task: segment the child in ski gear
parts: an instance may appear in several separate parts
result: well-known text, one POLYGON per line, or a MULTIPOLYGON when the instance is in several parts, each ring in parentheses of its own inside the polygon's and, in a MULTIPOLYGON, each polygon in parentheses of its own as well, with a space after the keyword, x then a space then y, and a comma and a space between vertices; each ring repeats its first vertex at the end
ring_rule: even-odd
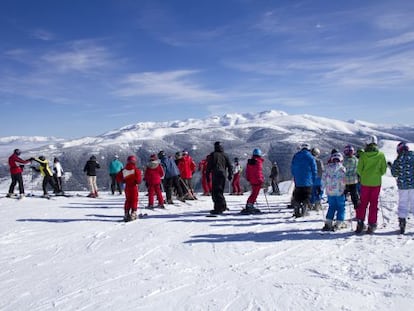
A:
POLYGON ((234 158, 233 172, 232 187, 232 194, 235 195, 241 195, 243 194, 241 190, 240 183, 240 178, 242 170, 242 168, 239 162, 239 160, 236 156, 236 158, 234 158))
POLYGON ((269 177, 271 181, 272 192, 271 195, 280 195, 280 190, 278 184, 279 168, 276 161, 272 164, 271 172, 269 177))
POLYGON ((323 195, 322 184, 321 186, 322 175, 324 171, 324 166, 322 160, 319 158, 320 154, 320 150, 315 147, 311 149, 311 154, 314 156, 317 168, 317 175, 315 179, 314 183, 312 187, 312 193, 310 201, 312 209, 317 210, 321 209, 322 208, 321 201, 323 195))
POLYGON ((345 157, 344 158, 343 164, 346 170, 346 177, 345 197, 349 192, 351 199, 355 210, 358 206, 360 201, 359 196, 358 186, 359 180, 358 176, 357 171, 358 160, 354 154, 355 150, 353 146, 347 144, 343 151, 345 157))
POLYGON ((116 190, 122 195, 122 191, 121 184, 116 181, 116 177, 119 172, 123 169, 123 163, 119 160, 119 156, 115 155, 113 160, 110 162, 109 167, 109 173, 111 180, 111 191, 114 196, 116 190))
POLYGON ((146 166, 145 175, 144 173, 144 178, 146 182, 148 190, 148 208, 154 208, 154 195, 157 195, 158 204, 157 208, 164 208, 164 201, 161 189, 161 182, 164 177, 164 171, 162 166, 156 154, 151 154, 149 161, 146 166))
POLYGON ((336 229, 346 228, 345 217, 345 197, 344 193, 345 187, 345 178, 346 170, 342 164, 343 158, 342 154, 336 153, 331 156, 331 160, 323 174, 322 181, 327 193, 329 207, 326 216, 325 226, 321 229, 324 231, 332 231, 336 229), (333 223, 336 215, 336 224, 333 223))
POLYGON ((264 160, 262 157, 262 153, 260 149, 257 148, 253 150, 252 157, 248 160, 246 168, 246 180, 250 183, 251 187, 251 193, 247 200, 246 208, 241 211, 242 214, 255 214, 260 213, 260 210, 254 207, 254 203, 255 203, 258 195, 263 186, 264 181, 263 168, 263 164, 264 160))
POLYGON ((53 189, 55 193, 58 193, 58 189, 55 183, 53 178, 53 174, 48 161, 44 156, 39 156, 39 158, 31 158, 31 160, 36 162, 39 163, 39 167, 37 168, 33 166, 31 168, 39 172, 40 172, 43 177, 42 188, 44 197, 49 197, 47 189, 47 185, 49 184, 53 189))
POLYGON ((167 204, 173 204, 172 196, 173 190, 173 186, 176 190, 178 200, 185 202, 184 194, 179 180, 180 176, 180 172, 175 162, 171 157, 167 157, 167 156, 163 150, 158 153, 158 157, 163 168, 165 175, 163 181, 164 189, 166 194, 167 204))
POLYGON ((307 143, 303 143, 301 146, 301 150, 297 152, 294 156, 292 160, 291 167, 291 172, 294 178, 295 188, 293 192, 293 198, 292 202, 294 209, 294 217, 302 217, 306 215, 309 208, 310 203, 310 199, 312 191, 312 187, 315 181, 317 174, 317 168, 315 159, 312 155, 310 151, 310 145, 307 143))
POLYGON ((97 181, 96 170, 100 168, 100 164, 99 164, 95 155, 92 155, 85 165, 83 171, 86 172, 89 186, 90 190, 90 194, 87 196, 94 198, 98 197, 98 192, 97 181))
POLYGON ((138 202, 138 198, 139 194, 138 187, 142 180, 142 174, 140 170, 136 166, 137 160, 135 156, 131 155, 127 159, 127 163, 125 167, 116 175, 116 182, 120 184, 124 182, 125 186, 124 220, 125 221, 135 220, 137 218, 138 202))
POLYGON ((23 198, 25 194, 23 180, 22 175, 23 169, 25 164, 29 164, 31 160, 24 160, 20 158, 21 152, 19 149, 15 149, 13 153, 9 158, 8 161, 11 177, 12 182, 11 182, 7 196, 7 197, 11 197, 14 196, 14 189, 17 183, 18 183, 19 191, 19 198, 23 198))
POLYGON ((64 172, 60 162, 58 158, 55 157, 54 159, 53 166, 53 176, 57 191, 56 193, 63 194, 62 185, 62 177, 64 172))
POLYGON ((406 221, 409 212, 414 212, 414 153, 410 151, 408 145, 404 142, 400 142, 397 146, 397 157, 392 164, 390 162, 389 164, 391 171, 392 176, 396 177, 397 181, 398 193, 399 198, 398 209, 398 214, 400 230, 401 235, 405 233, 406 221))
POLYGON ((210 182, 209 178, 211 173, 212 183, 212 199, 214 203, 214 209, 209 212, 212 214, 222 214, 227 208, 226 201, 224 195, 224 191, 226 179, 226 173, 227 175, 227 179, 231 181, 233 173, 232 166, 228 157, 224 152, 224 150, 220 142, 214 142, 214 150, 208 158, 208 161, 206 173, 207 182, 210 182))
POLYGON ((209 177, 209 182, 207 182, 206 174, 208 159, 209 155, 207 155, 207 157, 200 162, 198 166, 198 170, 200 171, 202 176, 201 179, 203 191, 203 195, 205 196, 209 196, 211 195, 212 187, 211 178, 211 174, 209 177))
POLYGON ((367 208, 369 209, 368 218, 368 233, 372 233, 376 230, 377 224, 378 200, 381 188, 382 176, 385 174, 387 166, 384 154, 378 150, 377 141, 377 136, 370 136, 365 147, 365 152, 362 153, 357 166, 357 172, 361 180, 360 204, 356 210, 356 218, 358 222, 357 226, 356 233, 361 233, 364 229, 364 224, 367 208))

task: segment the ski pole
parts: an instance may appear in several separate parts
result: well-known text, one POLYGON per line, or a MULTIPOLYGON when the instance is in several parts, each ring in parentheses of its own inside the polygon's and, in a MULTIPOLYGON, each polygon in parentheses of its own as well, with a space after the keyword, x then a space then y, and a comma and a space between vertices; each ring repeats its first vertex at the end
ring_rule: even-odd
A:
POLYGON ((266 188, 264 188, 263 191, 266 203, 268 210, 269 214, 270 212, 270 208, 267 197, 266 192, 266 188))
POLYGON ((382 215, 383 227, 385 228, 386 226, 384 214, 383 210, 381 197, 379 195, 379 203, 382 215))

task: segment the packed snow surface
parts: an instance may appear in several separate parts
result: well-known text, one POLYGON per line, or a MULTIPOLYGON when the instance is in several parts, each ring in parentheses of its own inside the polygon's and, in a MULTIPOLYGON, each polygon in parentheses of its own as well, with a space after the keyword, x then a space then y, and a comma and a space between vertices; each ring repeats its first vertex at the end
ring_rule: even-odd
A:
MULTIPOLYGON (((354 235, 355 226, 332 233, 321 233, 326 211, 313 211, 305 218, 292 219, 292 210, 286 207, 290 200, 289 182, 281 184, 283 196, 259 195, 257 205, 264 213, 260 215, 243 216, 238 214, 245 204, 248 193, 242 196, 225 195, 230 209, 226 215, 213 218, 205 217, 212 206, 211 197, 198 195, 198 200, 167 206, 166 210, 147 210, 147 218, 128 223, 122 222, 124 197, 103 193, 96 199, 75 195, 71 197, 54 197, 50 200, 36 197, 27 197, 21 200, 0 198, 0 241, 1 247, 0 266, 0 310, 200 310, 409 310, 414 303, 413 259, 414 229, 412 220, 408 220, 407 234, 400 236, 397 232, 398 226, 396 210, 397 198, 395 183, 392 177, 384 177, 380 203, 378 230, 374 235, 354 235)), ((147 205, 146 193, 140 193, 140 207, 147 205)), ((347 219, 353 216, 352 207, 347 207, 347 219)), ((3 198, 6 189, 1 189, 3 198)))

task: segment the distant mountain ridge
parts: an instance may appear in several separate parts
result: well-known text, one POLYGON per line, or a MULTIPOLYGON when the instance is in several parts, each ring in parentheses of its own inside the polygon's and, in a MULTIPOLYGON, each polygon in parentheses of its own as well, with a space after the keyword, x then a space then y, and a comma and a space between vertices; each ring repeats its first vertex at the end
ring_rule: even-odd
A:
MULTIPOLYGON (((66 172, 71 172, 65 184, 73 189, 86 188, 83 166, 87 159, 93 154, 100 160, 102 167, 97 178, 100 188, 108 188, 109 181, 106 167, 111 159, 117 153, 123 162, 129 154, 136 154, 140 160, 140 166, 144 165, 150 154, 163 150, 172 157, 177 151, 187 150, 197 163, 213 150, 214 141, 221 141, 230 158, 239 157, 244 164, 254 148, 261 148, 268 161, 265 166, 265 174, 270 168, 270 162, 277 161, 281 167, 282 179, 290 178, 290 160, 300 143, 306 142, 321 149, 323 158, 327 156, 332 148, 342 149, 348 142, 361 148, 367 135, 377 135, 379 139, 412 141, 414 137, 414 127, 404 126, 377 126, 368 122, 352 120, 348 122, 310 115, 290 115, 281 111, 272 110, 258 113, 228 114, 201 119, 192 119, 161 122, 140 122, 109 131, 101 135, 68 140, 58 138, 26 137, 0 137, 0 159, 2 164, 1 175, 8 176, 6 161, 9 154, 16 148, 22 149, 24 157, 44 155, 51 161, 55 157, 59 157, 66 172)), ((196 174, 194 181, 198 187, 200 177, 196 174)))

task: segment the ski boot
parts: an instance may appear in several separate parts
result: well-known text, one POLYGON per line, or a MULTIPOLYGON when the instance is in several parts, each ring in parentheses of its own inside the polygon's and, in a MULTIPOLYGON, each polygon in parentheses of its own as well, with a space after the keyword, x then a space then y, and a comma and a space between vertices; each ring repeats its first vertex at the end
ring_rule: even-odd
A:
POLYGON ((124 218, 123 218, 125 222, 127 222, 131 220, 131 216, 129 212, 129 210, 125 210, 124 218))
POLYGON ((334 228, 332 220, 326 220, 325 223, 324 228, 323 226, 322 231, 335 231, 335 226, 334 228))
POLYGON ((243 209, 240 213, 244 215, 260 214, 262 212, 259 209, 255 208, 253 204, 251 203, 247 203, 245 209, 243 209))
POLYGON ((337 229, 338 230, 347 228, 347 226, 346 222, 342 221, 336 221, 335 226, 334 224, 335 229, 337 229))
POLYGON ((404 234, 405 233, 406 223, 406 218, 399 218, 399 222, 400 234, 404 234))
POLYGON ((376 231, 377 227, 377 224, 368 224, 367 232, 368 234, 372 234, 376 231))
POLYGON ((362 220, 358 220, 357 225, 355 232, 356 233, 358 234, 362 233, 365 227, 364 222, 362 220))
POLYGON ((131 213, 130 218, 131 222, 132 221, 137 219, 137 213, 134 209, 131 213))

